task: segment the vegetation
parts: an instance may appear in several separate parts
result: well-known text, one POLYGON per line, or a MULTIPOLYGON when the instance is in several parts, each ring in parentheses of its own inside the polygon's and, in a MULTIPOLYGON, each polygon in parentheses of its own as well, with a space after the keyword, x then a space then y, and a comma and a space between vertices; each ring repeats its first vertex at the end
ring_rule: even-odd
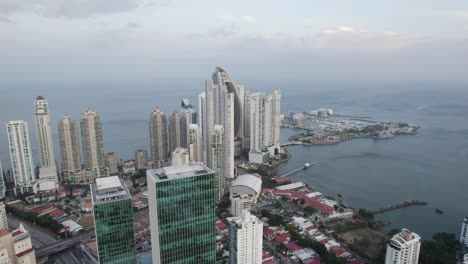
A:
POLYGON ((31 212, 27 212, 21 211, 11 206, 7 205, 6 208, 7 213, 10 213, 14 215, 20 219, 28 221, 45 228, 49 228, 53 231, 58 233, 59 230, 63 228, 63 225, 56 222, 54 219, 47 215, 39 217, 35 213, 31 212))
POLYGON ((458 246, 458 242, 454 234, 448 233, 435 233, 432 238, 434 240, 428 241, 423 241, 422 243, 419 263, 424 264, 442 264, 457 263, 456 253, 458 246))
POLYGON ((346 264, 346 259, 341 258, 337 257, 332 253, 330 254, 327 250, 324 245, 314 240, 308 236, 305 236, 299 233, 294 225, 291 224, 287 225, 282 216, 272 213, 266 210, 262 210, 262 215, 270 220, 269 223, 270 225, 277 226, 281 225, 285 227, 291 235, 292 239, 300 246, 306 248, 312 248, 322 259, 325 264, 346 264))
POLYGON ((229 194, 226 194, 221 200, 217 206, 216 211, 216 215, 218 215, 218 216, 222 213, 227 211, 231 204, 231 202, 229 198, 229 194))
POLYGON ((374 219, 374 214, 369 210, 361 208, 361 209, 358 210, 358 215, 363 218, 368 220, 373 219, 374 219))

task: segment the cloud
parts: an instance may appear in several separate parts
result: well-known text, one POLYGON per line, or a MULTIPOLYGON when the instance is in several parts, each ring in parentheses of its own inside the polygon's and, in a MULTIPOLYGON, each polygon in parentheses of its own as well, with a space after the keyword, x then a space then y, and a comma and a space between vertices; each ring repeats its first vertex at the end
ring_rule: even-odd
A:
POLYGON ((260 42, 271 47, 293 48, 306 49, 329 49, 345 51, 368 50, 368 51, 377 50, 388 50, 402 48, 410 44, 411 40, 396 32, 391 31, 373 32, 363 29, 358 29, 348 26, 338 26, 333 28, 328 28, 314 32, 295 33, 287 32, 264 32, 256 34, 252 36, 245 36, 251 41, 260 42))
POLYGON ((216 28, 215 28, 209 31, 207 35, 215 38, 222 37, 224 38, 233 36, 237 34, 236 28, 235 25, 231 24, 226 24, 220 27, 216 28))
POLYGON ((0 23, 14 23, 12 20, 6 17, 0 17, 0 23))
POLYGON ((128 22, 127 27, 133 29, 141 27, 141 25, 140 25, 135 22, 128 22))
POLYGON ((80 18, 88 17, 93 15, 113 13, 124 12, 132 10, 143 6, 147 6, 152 4, 155 0, 73 0, 0 0, 0 13, 7 14, 25 12, 30 12, 49 17, 57 17, 80 18))
POLYGON ((253 23, 257 20, 253 17, 248 15, 245 15, 241 17, 241 20, 244 22, 249 23, 253 23))
POLYGON ((248 15, 234 16, 236 15, 228 14, 223 14, 216 17, 219 19, 229 23, 246 23, 248 24, 256 22, 256 18, 252 16, 248 15))

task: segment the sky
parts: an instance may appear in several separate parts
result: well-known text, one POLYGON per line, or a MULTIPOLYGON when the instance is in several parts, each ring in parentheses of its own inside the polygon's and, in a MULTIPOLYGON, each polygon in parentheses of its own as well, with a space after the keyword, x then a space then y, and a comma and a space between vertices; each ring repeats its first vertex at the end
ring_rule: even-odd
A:
POLYGON ((407 81, 468 81, 468 0, 398 0, 386 1, 364 0, 294 0, 286 1, 268 0, 246 1, 242 0, 230 1, 128 0, 0 0, 0 80, 142 80, 208 78, 215 66, 223 66, 239 79, 299 80, 382 81, 392 80, 407 81))

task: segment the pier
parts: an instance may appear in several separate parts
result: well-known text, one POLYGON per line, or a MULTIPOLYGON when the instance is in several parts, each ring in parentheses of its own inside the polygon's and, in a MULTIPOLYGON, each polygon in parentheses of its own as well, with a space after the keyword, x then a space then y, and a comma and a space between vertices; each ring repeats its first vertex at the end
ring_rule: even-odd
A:
POLYGON ((305 163, 303 166, 294 170, 279 177, 277 178, 287 177, 300 171, 308 169, 308 168, 313 166, 317 164, 318 163, 305 163))
POLYGON ((392 205, 372 210, 372 211, 374 214, 378 214, 387 212, 403 208, 414 206, 423 206, 427 205, 427 202, 419 200, 412 200, 408 201, 405 201, 392 205))

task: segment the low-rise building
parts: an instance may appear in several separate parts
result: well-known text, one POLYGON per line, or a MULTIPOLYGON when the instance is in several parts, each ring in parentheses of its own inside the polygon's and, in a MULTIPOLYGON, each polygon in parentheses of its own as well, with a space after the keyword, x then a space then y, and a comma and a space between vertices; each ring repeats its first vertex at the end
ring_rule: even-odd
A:
POLYGON ((36 264, 35 251, 32 245, 31 237, 29 233, 21 223, 19 228, 10 232, 5 229, 0 229, 0 263, 11 263, 32 264, 36 264))

